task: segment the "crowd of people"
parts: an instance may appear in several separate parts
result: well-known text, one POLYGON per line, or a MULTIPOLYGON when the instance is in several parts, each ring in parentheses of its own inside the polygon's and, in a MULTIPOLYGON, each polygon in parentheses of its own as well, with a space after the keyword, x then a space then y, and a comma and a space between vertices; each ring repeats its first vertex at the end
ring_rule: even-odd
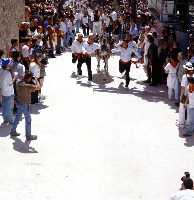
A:
POLYGON ((16 129, 23 112, 25 116, 26 124, 26 140, 37 140, 37 136, 31 134, 31 121, 29 105, 38 103, 45 98, 41 93, 46 73, 45 71, 49 58, 54 58, 58 55, 70 50, 72 51, 72 63, 77 63, 77 78, 82 79, 82 66, 84 62, 87 66, 88 74, 88 85, 93 79, 93 75, 91 65, 92 57, 96 57, 98 62, 97 69, 98 74, 102 71, 100 68, 100 60, 104 61, 104 70, 109 76, 108 63, 109 57, 115 53, 120 53, 120 58, 118 62, 118 69, 125 81, 125 87, 128 88, 130 81, 130 69, 131 63, 141 63, 148 78, 144 82, 154 87, 160 84, 166 84, 168 88, 168 98, 173 101, 179 108, 179 121, 180 127, 185 128, 185 136, 190 136, 194 131, 194 76, 194 49, 191 48, 186 52, 179 48, 179 44, 173 31, 167 26, 162 23, 148 11, 147 7, 143 1, 138 1, 134 11, 134 5, 130 5, 129 1, 113 1, 109 0, 99 1, 62 1, 52 0, 40 1, 26 1, 25 12, 25 21, 19 25, 19 40, 14 38, 10 42, 10 47, 9 52, 0 51, 0 77, 1 99, 3 122, 1 126, 13 126, 10 133, 11 137, 15 137, 19 136, 16 129))

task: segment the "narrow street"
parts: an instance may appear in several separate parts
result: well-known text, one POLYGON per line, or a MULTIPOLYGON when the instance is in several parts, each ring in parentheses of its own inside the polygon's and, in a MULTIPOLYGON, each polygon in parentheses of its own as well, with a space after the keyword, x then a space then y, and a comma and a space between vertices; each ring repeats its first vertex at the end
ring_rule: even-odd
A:
MULTIPOLYGON (((77 66, 71 63, 71 53, 65 53, 65 55, 49 60, 43 93, 47 97, 43 104, 32 105, 32 133, 38 135, 38 139, 30 144, 33 149, 28 150, 25 143, 24 126, 24 118, 17 131, 22 135, 14 141, 9 136, 9 128, 0 128, 0 135, 1 139, 0 152, 1 161, 0 166, 0 192, 0 199, 5 200, 11 199, 22 200, 59 200, 63 199, 70 200, 156 200, 168 199, 171 194, 179 189, 184 171, 190 171, 193 178, 194 172, 193 158, 194 148, 194 137, 187 139, 181 138, 176 123, 178 117, 177 108, 167 100, 167 95, 165 86, 149 87, 141 82, 146 79, 142 68, 131 67, 131 81, 129 91, 122 87, 118 69, 118 57, 111 57, 109 69, 114 81, 104 86, 93 83, 89 88, 86 77, 78 81, 70 76, 77 66)), ((92 71, 96 74, 96 60, 92 57, 92 71)), ((86 66, 83 64, 83 74, 87 76, 86 66)), ((2 123, 2 117, 0 117, 0 123, 2 123)))

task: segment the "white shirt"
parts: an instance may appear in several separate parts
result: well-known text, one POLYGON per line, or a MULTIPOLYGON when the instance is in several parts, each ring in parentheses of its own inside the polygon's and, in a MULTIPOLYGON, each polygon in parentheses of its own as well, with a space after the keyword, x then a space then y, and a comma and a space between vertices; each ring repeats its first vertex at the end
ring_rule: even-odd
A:
POLYGON ((40 78, 40 69, 39 65, 34 62, 32 62, 31 64, 30 62, 29 70, 33 75, 34 77, 39 78, 40 78))
POLYGON ((67 31, 67 24, 64 22, 60 22, 60 30, 64 32, 65 34, 67 31))
POLYGON ((189 189, 185 190, 182 190, 178 191, 171 196, 170 200, 194 200, 194 190, 190 190, 189 189))
POLYGON ((23 65, 20 63, 14 62, 13 65, 13 70, 15 74, 15 76, 17 79, 18 80, 19 79, 20 80, 24 77, 25 73, 25 69, 24 65, 23 65))
POLYGON ((116 47, 118 48, 112 49, 112 53, 120 52, 120 59, 124 62, 129 62, 131 59, 131 54, 134 53, 136 54, 136 52, 134 52, 131 48, 127 48, 127 49, 120 46, 116 47))
POLYGON ((188 79, 186 74, 184 74, 182 78, 181 85, 181 87, 187 88, 188 84, 188 79))
POLYGON ((83 41, 81 44, 79 41, 75 40, 72 44, 71 49, 73 54, 74 53, 82 53, 83 51, 83 41))
POLYGON ((96 50, 100 49, 100 45, 96 43, 91 44, 91 45, 87 43, 89 42, 85 42, 83 46, 84 46, 85 53, 86 52, 88 53, 86 54, 92 55, 90 54, 94 54, 96 50))
POLYGON ((148 41, 147 36, 144 41, 144 45, 145 43, 144 48, 144 55, 147 55, 150 44, 148 41))
POLYGON ((169 74, 175 74, 176 76, 177 68, 178 67, 174 67, 170 64, 172 63, 168 63, 165 67, 165 71, 169 74))
POLYGON ((93 12, 90 14, 91 18, 91 22, 95 21, 94 20, 94 13, 93 12))
POLYGON ((2 72, 0 74, 0 84, 1 92, 2 96, 10 96, 14 95, 13 79, 12 78, 11 73, 7 70, 2 70, 2 72))
POLYGON ((105 15, 104 18, 104 22, 107 28, 109 26, 110 22, 110 18, 109 17, 105 15))
POLYGON ((76 13, 75 16, 76 21, 77 20, 81 20, 81 14, 80 13, 76 13))
POLYGON ((137 51, 138 47, 136 42, 134 41, 130 41, 128 44, 128 48, 131 48, 135 51, 137 51))
POLYGON ((194 92, 190 93, 192 92, 188 92, 189 102, 189 108, 194 108, 194 92))
POLYGON ((85 24, 83 25, 88 24, 88 16, 83 16, 82 19, 82 23, 85 24))
POLYGON ((23 45, 22 48, 22 56, 25 58, 30 56, 30 49, 28 45, 23 45))
POLYGON ((114 22, 115 21, 117 20, 117 15, 116 11, 113 11, 111 14, 111 16, 114 22))
POLYGON ((188 84, 189 84, 187 76, 189 75, 184 74, 182 78, 181 85, 181 87, 184 87, 184 95, 187 96, 188 92, 188 84))
POLYGON ((165 70, 168 74, 167 80, 167 84, 168 88, 170 88, 175 89, 176 85, 177 77, 176 71, 177 73, 177 66, 175 67, 173 67, 171 63, 168 63, 165 68, 165 70))

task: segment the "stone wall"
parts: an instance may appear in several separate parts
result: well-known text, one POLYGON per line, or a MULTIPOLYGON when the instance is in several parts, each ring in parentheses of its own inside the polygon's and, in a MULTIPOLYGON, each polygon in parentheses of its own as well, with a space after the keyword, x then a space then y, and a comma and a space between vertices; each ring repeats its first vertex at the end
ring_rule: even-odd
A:
POLYGON ((24 19, 24 0, 0 0, 0 48, 6 50, 8 50, 10 46, 10 40, 13 38, 18 38, 18 23, 24 19))

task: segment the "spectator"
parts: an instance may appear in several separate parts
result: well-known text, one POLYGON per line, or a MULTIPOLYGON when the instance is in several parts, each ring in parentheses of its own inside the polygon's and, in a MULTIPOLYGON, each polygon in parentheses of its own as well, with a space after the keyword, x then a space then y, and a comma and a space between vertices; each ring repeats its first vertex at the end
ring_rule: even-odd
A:
POLYGON ((25 117, 25 127, 26 139, 27 141, 36 140, 37 138, 37 136, 31 134, 31 116, 29 107, 31 100, 31 93, 36 90, 40 88, 39 87, 38 85, 31 84, 32 80, 32 74, 26 74, 23 80, 17 83, 16 89, 17 91, 17 111, 15 119, 11 130, 10 135, 12 137, 16 137, 20 135, 20 134, 16 132, 17 127, 22 116, 23 113, 25 117))
POLYGON ((171 101, 173 97, 173 92, 174 90, 175 98, 176 102, 178 102, 179 98, 178 93, 177 85, 176 85, 178 80, 177 79, 177 70, 178 62, 176 58, 170 58, 170 62, 166 65, 165 69, 166 73, 168 73, 167 81, 168 93, 168 97, 171 101))
POLYGON ((13 77, 10 71, 10 60, 8 59, 2 59, 2 69, 3 69, 0 75, 0 85, 2 96, 2 110, 3 122, 1 126, 8 126, 8 125, 13 123, 13 114, 14 96, 14 90, 13 83, 14 81, 12 77, 13 77))
POLYGON ((173 194, 170 198, 170 200, 194 200, 194 195, 193 184, 193 180, 190 178, 186 178, 183 182, 183 190, 178 191, 173 194))

